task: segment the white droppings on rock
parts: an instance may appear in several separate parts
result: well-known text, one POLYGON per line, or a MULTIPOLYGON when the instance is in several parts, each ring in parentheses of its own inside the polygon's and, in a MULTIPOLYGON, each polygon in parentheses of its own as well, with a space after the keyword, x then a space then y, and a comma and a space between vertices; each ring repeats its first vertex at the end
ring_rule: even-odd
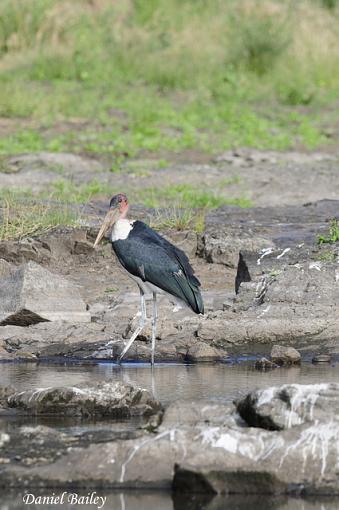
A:
POLYGON ((243 429, 230 428, 226 430, 219 427, 210 427, 202 430, 199 436, 203 445, 208 445, 214 448, 222 448, 229 453, 237 455, 241 455, 255 462, 268 457, 277 449, 283 448, 284 444, 283 438, 278 436, 274 433, 262 430, 255 431, 255 441, 253 441, 253 435, 248 435, 248 429, 243 429))
POLYGON ((271 306, 272 305, 268 305, 257 317, 257 318, 261 318, 263 316, 270 310, 271 306))
POLYGON ((336 463, 335 469, 338 469, 339 465, 339 424, 337 420, 331 420, 330 422, 324 423, 317 421, 310 426, 301 431, 300 435, 297 441, 288 447, 281 459, 279 467, 281 467, 288 456, 293 450, 301 451, 303 459, 303 472, 306 469, 308 464, 316 462, 319 463, 320 473, 320 477, 324 477, 326 471, 329 465, 329 453, 335 451, 336 463), (318 462, 319 458, 319 449, 320 453, 321 463, 318 462))
POLYGON ((281 258, 292 249, 288 247, 289 248, 285 248, 282 252, 282 253, 277 256, 276 258, 279 259, 281 258))
POLYGON ((288 384, 277 387, 270 387, 260 392, 256 405, 257 408, 271 403, 277 396, 285 391, 290 395, 291 389, 293 393, 290 399, 290 403, 288 407, 286 405, 285 420, 284 428, 290 428, 294 426, 299 425, 307 421, 312 421, 314 418, 314 411, 315 405, 322 391, 328 391, 328 383, 321 383, 319 384, 302 385, 298 384, 288 384))
POLYGON ((281 389, 292 387, 295 391, 294 395, 292 396, 290 405, 291 405, 290 411, 287 413, 286 418, 285 427, 290 428, 294 425, 300 424, 313 419, 314 413, 314 407, 319 396, 320 392, 328 389, 328 383, 321 383, 323 384, 307 385, 301 385, 297 384, 287 385, 283 385, 281 389))
POLYGON ((261 260, 266 256, 270 254, 274 251, 274 248, 272 247, 267 247, 269 248, 265 248, 260 252, 260 256, 257 260, 257 265, 259 265, 261 264, 261 260))
POLYGON ((9 443, 10 437, 7 433, 0 433, 0 447, 4 446, 8 441, 9 443))
POLYGON ((321 271, 322 265, 323 264, 319 261, 314 261, 316 262, 311 262, 309 265, 309 269, 315 269, 319 271, 321 271))
POLYGON ((259 407, 271 402, 274 397, 275 393, 277 390, 277 388, 275 387, 270 387, 260 392, 260 394, 259 398, 257 402, 257 406, 259 407))

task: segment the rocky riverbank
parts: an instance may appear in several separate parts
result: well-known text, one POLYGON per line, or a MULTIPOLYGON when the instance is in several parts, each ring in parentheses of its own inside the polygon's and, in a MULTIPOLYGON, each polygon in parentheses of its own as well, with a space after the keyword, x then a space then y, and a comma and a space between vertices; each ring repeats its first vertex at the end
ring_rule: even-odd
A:
MULTIPOLYGON (((259 344, 267 345, 267 352, 274 343, 293 346, 299 349, 324 353, 339 353, 339 243, 318 245, 318 237, 328 231, 330 219, 338 217, 339 201, 322 201, 302 206, 292 206, 245 209, 225 207, 206 214, 206 229, 201 236, 190 232, 166 232, 167 236, 188 252, 202 282, 206 311, 205 316, 197 316, 186 310, 173 315, 172 307, 165 298, 160 298, 158 336, 156 355, 157 361, 221 361, 237 349, 259 344)), ((98 227, 93 225, 79 229, 59 229, 33 239, 18 241, 4 241, 0 243, 0 290, 2 297, 0 304, 0 355, 2 360, 23 359, 35 360, 41 357, 60 356, 99 359, 116 359, 122 350, 125 340, 136 326, 139 300, 135 286, 121 272, 108 244, 94 252, 92 243, 98 227)), ((150 329, 146 328, 129 352, 129 360, 148 360, 150 355, 150 329)), ((101 212, 98 208, 96 222, 99 226, 101 212)))
MULTIPOLYGON (((175 493, 238 494, 339 494, 337 467, 339 436, 338 410, 339 388, 338 384, 286 385, 251 392, 238 400, 235 405, 180 401, 173 403, 161 415, 159 405, 148 396, 142 401, 150 403, 157 418, 151 417, 147 425, 124 435, 111 431, 100 434, 100 426, 90 439, 85 429, 81 434, 71 427, 63 432, 44 425, 24 425, 0 435, 1 469, 0 487, 16 487, 21 486, 59 488, 85 488, 172 489, 175 493)), ((17 406, 30 413, 39 403, 41 413, 55 413, 57 408, 50 405, 51 394, 60 399, 63 393, 56 388, 48 388, 43 399, 44 390, 40 388, 38 397, 31 398, 29 391, 18 393, 10 389, 2 389, 1 397, 2 415, 17 406)), ((87 394, 93 388, 83 389, 76 393, 76 403, 72 394, 73 409, 90 408, 87 394)), ((122 394, 140 389, 112 388, 112 393, 121 402, 122 394)), ((118 416, 108 410, 116 408, 106 399, 106 416, 118 416)), ((133 398, 127 406, 133 410, 133 398)), ((81 414, 83 420, 89 417, 81 414)), ((102 409, 102 399, 98 397, 102 409)))

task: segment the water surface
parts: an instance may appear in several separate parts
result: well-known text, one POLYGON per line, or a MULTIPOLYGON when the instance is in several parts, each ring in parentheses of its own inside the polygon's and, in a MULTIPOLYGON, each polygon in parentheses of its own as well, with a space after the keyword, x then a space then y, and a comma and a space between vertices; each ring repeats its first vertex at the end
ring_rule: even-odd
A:
POLYGON ((0 385, 11 385, 20 390, 52 386, 69 386, 84 383, 94 383, 100 381, 117 381, 133 384, 154 391, 156 397, 165 405, 177 400, 202 400, 218 402, 229 402, 242 395, 257 388, 264 388, 269 386, 294 383, 307 384, 323 382, 339 382, 339 363, 335 362, 331 364, 313 364, 309 362, 304 362, 299 366, 287 368, 279 368, 271 371, 261 372, 255 369, 253 360, 246 359, 226 364, 203 364, 195 365, 173 364, 158 364, 152 371, 149 364, 139 364, 135 363, 119 365, 109 363, 93 364, 48 364, 12 363, 0 364, 0 385))

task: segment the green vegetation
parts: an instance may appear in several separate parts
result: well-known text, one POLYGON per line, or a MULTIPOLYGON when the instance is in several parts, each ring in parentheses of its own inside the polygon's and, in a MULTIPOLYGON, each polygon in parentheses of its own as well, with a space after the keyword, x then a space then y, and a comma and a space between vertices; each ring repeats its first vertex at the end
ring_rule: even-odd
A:
POLYGON ((331 222, 329 229, 329 232, 327 236, 319 236, 318 239, 318 243, 320 244, 324 244, 326 243, 331 244, 336 242, 339 241, 339 222, 337 219, 333 219, 331 222))
POLYGON ((68 180, 61 179, 53 184, 53 191, 49 192, 41 193, 40 197, 52 199, 56 200, 62 203, 71 204, 77 203, 80 204, 87 203, 89 200, 98 195, 111 196, 115 190, 107 190, 107 186, 105 186, 94 179, 87 184, 80 186, 68 180))
POLYGON ((171 207, 161 210, 157 210, 155 216, 151 218, 150 223, 151 227, 157 230, 175 230, 179 231, 188 230, 192 230, 199 233, 203 232, 205 223, 204 219, 205 217, 204 210, 182 209, 178 207, 171 207))
POLYGON ((216 208, 222 205, 236 205, 242 207, 250 207, 252 204, 247 198, 227 198, 208 189, 203 189, 187 184, 181 184, 179 185, 173 185, 161 188, 147 188, 138 192, 138 196, 147 207, 156 208, 170 206, 174 204, 183 208, 216 208))
POLYGON ((76 226, 77 222, 77 214, 64 204, 61 208, 59 204, 53 205, 30 199, 23 202, 22 197, 18 198, 14 193, 3 193, 0 202, 2 217, 2 221, 0 224, 0 241, 4 240, 21 239, 38 233, 40 234, 60 225, 76 226))
MULTIPOLYGON (((0 191, 0 208, 3 212, 3 223, 0 223, 0 240, 11 239, 18 239, 43 232, 60 225, 76 226, 80 219, 80 213, 73 205, 86 203, 96 197, 101 196, 106 200, 117 191, 95 180, 80 186, 66 179, 60 179, 52 185, 52 190, 33 194, 30 190, 20 190, 16 192, 5 190, 0 191)), ((149 188, 135 190, 131 189, 128 194, 131 202, 137 202, 158 210, 150 221, 153 228, 160 230, 168 229, 182 230, 191 229, 197 232, 203 232, 205 211, 223 205, 237 205, 241 207, 249 207, 252 203, 244 197, 232 198, 219 194, 207 188, 203 189, 196 186, 183 184, 166 186, 161 189, 149 188)), ((223 181, 224 186, 238 181, 237 176, 223 181)))
POLYGON ((318 259, 324 262, 335 262, 337 258, 337 255, 335 251, 333 250, 325 250, 321 252, 318 259))
MULTIPOLYGON (((87 153, 103 159, 111 171, 118 173, 130 172, 139 177, 148 176, 150 170, 134 163, 139 158, 157 158, 159 168, 163 168, 180 152, 199 157, 200 153, 214 154, 233 147, 255 147, 260 149, 315 148, 331 143, 331 134, 325 124, 335 122, 339 87, 339 2, 335 0, 212 0, 119 0, 3 0, 0 5, 0 155, 42 151, 87 153)), ((4 219, 0 233, 0 239, 22 237, 61 224, 74 224, 78 219, 67 204, 83 203, 97 196, 106 197, 115 191, 94 180, 86 185, 78 186, 63 178, 62 169, 54 167, 61 179, 46 192, 34 195, 28 190, 15 194, 2 190, 0 196, 4 219), (62 202, 56 211, 52 201, 62 202)), ((159 190, 148 188, 130 192, 130 199, 149 206, 167 209, 153 223, 161 228, 203 228, 203 210, 226 204, 251 206, 246 197, 234 197, 190 184, 165 185, 159 190)), ((319 242, 334 242, 338 235, 336 223, 328 237, 319 238, 319 242)), ((235 178, 220 180, 220 188, 239 181, 235 178)), ((0 157, 0 172, 13 171, 4 167, 6 158, 0 157)))
POLYGON ((0 37, 0 116, 14 119, 9 133, 0 139, 0 153, 5 154, 39 150, 105 153, 111 157, 113 171, 119 170, 125 158, 144 152, 175 152, 193 149, 212 153, 235 146, 282 149, 296 145, 312 148, 328 142, 322 130, 324 106, 329 105, 338 93, 339 79, 339 9, 336 0, 279 0, 212 0, 208 2, 189 0, 110 1, 102 0, 2 0, 0 7, 1 26, 0 37))

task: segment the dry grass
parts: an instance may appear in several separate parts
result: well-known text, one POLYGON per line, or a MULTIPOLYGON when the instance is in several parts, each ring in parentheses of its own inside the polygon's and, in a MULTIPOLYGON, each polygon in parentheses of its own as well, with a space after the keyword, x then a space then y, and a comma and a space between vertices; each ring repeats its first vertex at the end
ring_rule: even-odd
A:
POLYGON ((77 215, 66 206, 55 205, 51 205, 32 200, 23 201, 17 198, 12 194, 8 194, 0 200, 0 241, 7 240, 18 240, 45 232, 57 226, 66 225, 76 225, 78 221, 77 215))
POLYGON ((204 229, 205 210, 198 210, 186 209, 178 207, 172 207, 170 208, 163 209, 156 211, 155 215, 150 218, 150 226, 156 230, 175 230, 179 231, 192 230, 201 233, 204 229))

